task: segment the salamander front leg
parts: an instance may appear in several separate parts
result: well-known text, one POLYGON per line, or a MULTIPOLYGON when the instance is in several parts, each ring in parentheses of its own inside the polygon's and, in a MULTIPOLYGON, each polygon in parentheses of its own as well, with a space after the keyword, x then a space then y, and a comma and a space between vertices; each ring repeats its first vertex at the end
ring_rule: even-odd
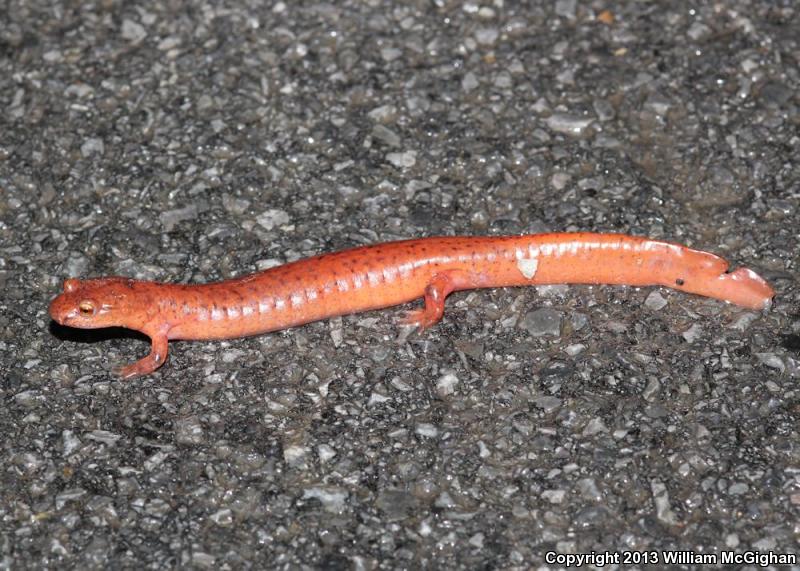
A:
POLYGON ((148 355, 132 364, 126 366, 115 368, 114 373, 125 380, 141 375, 145 375, 151 373, 165 363, 168 353, 168 338, 166 333, 159 333, 150 335, 152 343, 151 351, 148 355))
POLYGON ((444 272, 435 275, 425 289, 424 294, 424 308, 420 309, 407 311, 400 321, 404 325, 415 326, 422 330, 435 324, 443 317, 446 297, 453 291, 462 287, 468 287, 469 278, 461 272, 444 272))

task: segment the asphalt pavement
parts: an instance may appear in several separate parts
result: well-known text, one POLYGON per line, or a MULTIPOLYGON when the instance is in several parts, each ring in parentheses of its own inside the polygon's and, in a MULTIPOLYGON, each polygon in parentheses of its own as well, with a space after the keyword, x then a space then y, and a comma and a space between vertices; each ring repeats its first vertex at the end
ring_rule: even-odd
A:
POLYGON ((603 569, 640 568, 649 563, 696 569, 699 559, 762 570, 797 556, 800 537, 800 289, 798 283, 800 220, 800 8, 793 2, 421 2, 153 2, 9 1, 0 16, 0 569, 557 569, 586 562, 603 569), (121 382, 110 371, 147 354, 147 338, 118 330, 89 332, 59 327, 46 311, 65 278, 113 275, 187 283, 231 278, 318 253, 395 239, 439 235, 491 235, 580 230, 649 236, 708 250, 760 272, 777 290, 771 310, 759 312, 659 287, 591 286, 492 289, 452 294, 442 323, 419 333, 398 326, 403 307, 346 316, 242 340, 171 343, 168 362, 153 375, 121 382))

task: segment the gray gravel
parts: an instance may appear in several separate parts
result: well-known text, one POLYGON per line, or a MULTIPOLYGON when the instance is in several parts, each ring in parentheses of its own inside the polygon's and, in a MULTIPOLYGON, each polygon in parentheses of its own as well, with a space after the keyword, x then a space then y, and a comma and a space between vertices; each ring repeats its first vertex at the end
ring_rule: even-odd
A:
POLYGON ((800 534, 800 290, 797 285, 800 187, 800 11, 793 2, 635 3, 623 5, 567 0, 522 7, 513 2, 223 2, 63 2, 11 0, 0 12, 0 406, 1 453, 0 568, 282 568, 286 569, 551 568, 547 554, 686 550, 702 553, 797 553, 800 534), (168 364, 149 377, 121 383, 107 372, 146 353, 145 339, 120 332, 79 332, 54 326, 45 309, 65 278, 115 274, 162 280, 203 282, 239 275, 320 252, 408 236, 521 233, 545 230, 615 231, 668 239, 716 252, 762 272, 778 289, 773 309, 764 315, 668 290, 581 286, 463 292, 450 297, 444 322, 419 335, 401 332, 394 309, 338 318, 270 335, 218 343, 172 343, 168 364))

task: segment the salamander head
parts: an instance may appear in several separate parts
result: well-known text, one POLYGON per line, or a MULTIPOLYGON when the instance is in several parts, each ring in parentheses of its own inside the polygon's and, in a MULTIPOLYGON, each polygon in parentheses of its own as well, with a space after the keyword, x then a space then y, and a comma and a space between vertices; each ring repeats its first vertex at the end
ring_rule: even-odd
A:
POLYGON ((132 304, 136 299, 136 280, 120 277, 107 277, 98 279, 80 280, 71 278, 64 281, 64 291, 51 302, 49 310, 50 316, 58 323, 65 326, 87 329, 120 326, 134 328, 136 324, 130 323, 130 316, 136 314, 132 311, 132 304))

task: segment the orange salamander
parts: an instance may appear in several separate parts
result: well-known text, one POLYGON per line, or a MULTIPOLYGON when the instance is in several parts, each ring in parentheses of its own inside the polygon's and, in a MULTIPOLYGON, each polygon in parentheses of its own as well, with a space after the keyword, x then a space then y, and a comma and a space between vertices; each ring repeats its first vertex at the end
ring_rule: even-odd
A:
POLYGON ((117 371, 124 378, 151 373, 166 361, 169 340, 205 340, 234 338, 278 330, 329 317, 398 305, 423 297, 425 307, 408 312, 403 322, 423 329, 438 322, 443 316, 445 298, 454 291, 478 288, 551 284, 616 284, 636 286, 660 285, 722 300, 754 310, 769 309, 774 292, 764 279, 744 266, 728 272, 728 262, 714 254, 663 241, 625 235, 586 233, 552 233, 503 237, 434 237, 390 242, 319 255, 230 280, 205 284, 168 284, 117 277, 64 281, 64 290, 50 305, 50 316, 61 325, 80 328, 123 327, 140 331, 151 338, 152 350, 146 357, 117 371))

